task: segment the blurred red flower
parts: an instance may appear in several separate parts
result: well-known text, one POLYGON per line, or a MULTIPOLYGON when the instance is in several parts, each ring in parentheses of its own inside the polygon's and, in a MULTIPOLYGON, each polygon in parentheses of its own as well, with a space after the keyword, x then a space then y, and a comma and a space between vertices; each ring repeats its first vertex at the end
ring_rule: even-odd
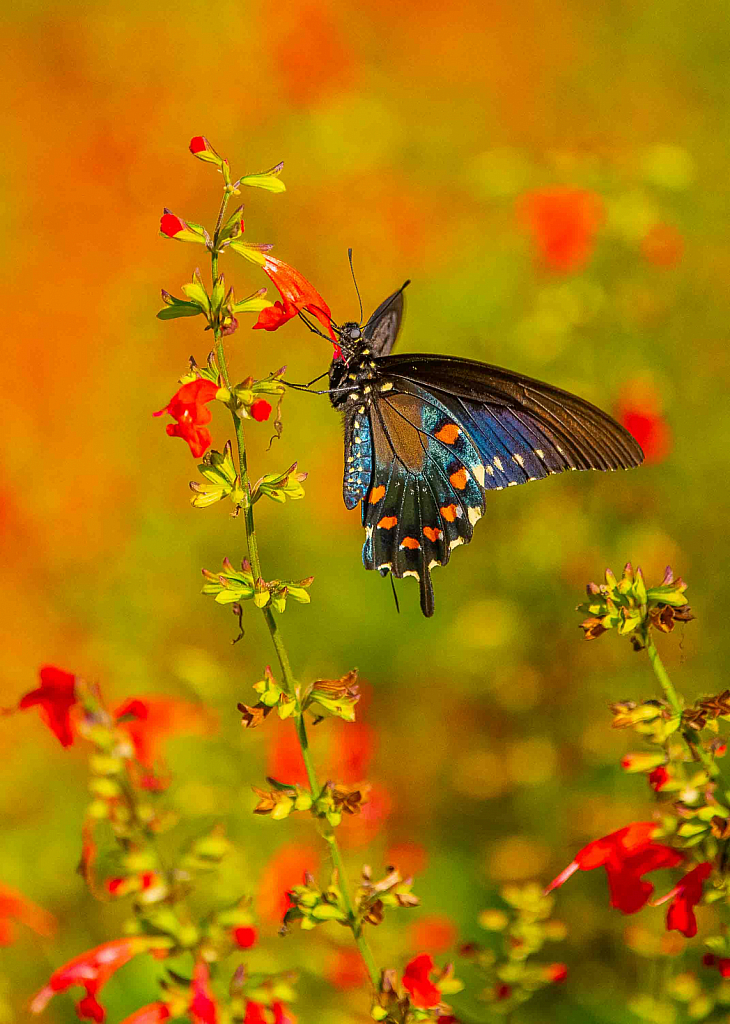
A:
POLYGON ((162 777, 164 766, 161 750, 162 745, 168 738, 180 734, 208 735, 216 729, 215 716, 204 706, 173 698, 155 696, 130 698, 115 709, 114 716, 117 726, 126 732, 133 746, 135 759, 147 774, 139 781, 143 788, 154 789, 162 788, 167 782, 162 777))
POLYGON ((710 953, 705 953, 702 958, 702 961, 705 966, 716 966, 723 978, 730 978, 730 958, 722 958, 710 953))
POLYGON ((22 697, 18 705, 19 709, 23 710, 36 705, 40 706, 42 719, 54 733, 64 747, 70 746, 73 742, 73 732, 71 726, 70 711, 77 701, 75 693, 75 676, 53 666, 45 666, 39 670, 41 686, 22 697))
POLYGON ((434 970, 434 963, 430 954, 423 953, 412 959, 407 965, 403 975, 403 985, 409 993, 413 1005, 420 1008, 429 1008, 438 1005, 441 1000, 441 993, 439 989, 429 978, 429 973, 434 970))
POLYGON ((277 924, 281 922, 289 906, 287 891, 302 883, 306 871, 316 874, 319 868, 320 858, 318 850, 311 846, 290 843, 282 846, 269 861, 261 874, 257 896, 257 907, 261 919, 277 924))
POLYGON ((398 868, 403 876, 410 876, 421 875, 426 871, 428 864, 428 853, 422 845, 412 842, 407 841, 391 845, 386 852, 385 862, 398 868))
POLYGON ((368 978, 367 971, 360 954, 356 949, 349 947, 340 947, 330 953, 326 960, 323 973, 328 982, 335 987, 344 990, 358 988, 366 984, 368 978))
POLYGON ((653 890, 652 883, 642 880, 642 875, 661 868, 674 867, 683 860, 682 855, 668 846, 653 842, 652 837, 658 829, 656 822, 636 822, 591 843, 581 849, 568 867, 552 881, 545 891, 549 892, 562 885, 576 870, 592 870, 598 867, 604 867, 607 873, 612 906, 627 914, 634 913, 646 904, 653 890))
POLYGON ((649 383, 636 379, 626 385, 616 405, 616 417, 640 444, 644 453, 646 464, 659 463, 669 454, 672 446, 672 435, 668 424, 660 409, 659 397, 655 388, 649 383))
POLYGON ((664 268, 669 268, 674 266, 681 260, 684 249, 684 240, 681 234, 674 226, 667 224, 656 224, 641 241, 641 252, 645 259, 656 266, 664 268))
POLYGON ((244 1024, 269 1024, 266 1017, 263 1004, 247 999, 244 1020, 244 1024))
POLYGON ((56 920, 53 915, 24 897, 21 893, 0 882, 0 946, 8 946, 13 940, 13 932, 11 919, 23 924, 39 934, 45 936, 52 936, 56 930, 56 920))
POLYGON ((193 969, 192 990, 192 1000, 190 1004, 190 1013, 193 1024, 217 1024, 217 1008, 215 1000, 211 992, 209 982, 209 968, 206 962, 198 959, 193 969))
POLYGON ((267 254, 263 269, 273 282, 281 294, 283 302, 276 302, 274 306, 262 310, 253 328, 274 331, 302 311, 310 312, 324 327, 333 341, 337 342, 333 329, 330 309, 326 302, 306 278, 291 266, 267 254))
POLYGON ((204 454, 212 440, 209 430, 204 425, 211 421, 212 414, 205 404, 215 399, 218 388, 214 383, 203 378, 198 378, 182 385, 170 401, 167 406, 152 415, 159 416, 168 413, 178 422, 174 424, 168 422, 166 429, 168 435, 180 437, 187 442, 194 457, 198 458, 204 454))
POLYGON ((79 985, 86 989, 86 995, 77 1005, 76 1010, 79 1018, 102 1022, 105 1018, 105 1011, 95 996, 113 974, 137 954, 152 947, 149 939, 140 937, 129 937, 108 942, 88 951, 73 959, 53 973, 49 981, 32 1000, 30 1008, 33 1013, 41 1012, 55 993, 64 992, 71 986, 79 985))
POLYGON ((551 983, 561 983, 566 980, 568 973, 567 966, 563 963, 553 963, 545 966, 544 971, 545 976, 551 983))
POLYGON ((648 778, 649 783, 652 789, 657 792, 661 791, 663 788, 671 778, 669 773, 665 766, 660 765, 649 773, 648 778))
POLYGON ((167 1006, 162 1003, 157 1002, 141 1008, 125 1019, 121 1024, 157 1024, 170 1018, 171 1014, 167 1006))
POLYGON ((239 926, 234 928, 232 933, 234 941, 239 948, 244 949, 250 948, 255 945, 257 938, 257 930, 252 926, 239 926))
POLYGON ((458 934, 457 927, 449 917, 439 914, 431 914, 425 916, 419 921, 409 926, 409 944, 415 948, 422 948, 426 947, 437 953, 441 953, 451 948, 456 941, 458 934))
POLYGON ((530 192, 522 196, 519 202, 518 211, 521 219, 531 233, 538 255, 543 264, 555 272, 566 273, 581 269, 588 261, 591 256, 598 230, 604 219, 603 201, 599 195, 591 191, 561 187, 553 187, 530 192))
POLYGON ((667 915, 667 930, 676 930, 689 939, 697 934, 697 924, 694 908, 702 899, 704 883, 712 871, 712 863, 704 862, 696 866, 683 876, 675 887, 661 899, 654 901, 653 905, 658 906, 671 900, 667 915))
POLYGON ((272 408, 271 404, 267 401, 263 399, 258 399, 251 404, 250 411, 251 415, 256 421, 261 422, 267 420, 271 414, 272 408))

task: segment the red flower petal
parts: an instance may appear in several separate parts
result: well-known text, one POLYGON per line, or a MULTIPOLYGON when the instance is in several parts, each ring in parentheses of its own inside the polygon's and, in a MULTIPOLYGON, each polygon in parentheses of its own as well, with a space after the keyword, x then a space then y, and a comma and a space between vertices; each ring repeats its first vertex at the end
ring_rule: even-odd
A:
POLYGON ((42 718, 65 748, 74 743, 69 710, 76 704, 75 687, 75 676, 53 666, 44 666, 40 671, 41 686, 22 697, 18 705, 19 709, 23 710, 36 705, 40 705, 42 718))
POLYGON ((428 954, 424 953, 417 956, 408 963, 403 975, 403 985, 410 994, 413 1005, 420 1008, 428 1008, 438 1005, 441 1000, 441 992, 428 976, 434 968, 433 958, 428 954))
POLYGON ((141 1008, 125 1019, 121 1024, 156 1024, 169 1019, 171 1015, 169 1009, 165 1004, 157 1002, 141 1008))
POLYGON ((661 765, 649 773, 648 778, 649 783, 652 789, 657 792, 661 791, 670 779, 671 777, 665 766, 661 765))
POLYGON ((205 138, 200 136, 196 136, 191 139, 189 146, 190 152, 194 154, 203 151, 207 149, 205 138))
POLYGON ((185 228, 185 224, 180 218, 173 214, 169 213, 165 213, 161 218, 160 223, 160 231, 169 237, 173 237, 185 228))
POLYGON ((217 1007, 209 986, 209 969, 205 961, 197 961, 194 967, 192 990, 193 996, 190 1006, 190 1012, 193 1024, 217 1024, 217 1007))
POLYGON ((246 1008, 244 1020, 244 1024, 268 1024, 264 1011, 264 1005, 249 999, 246 1003, 246 1008))
POLYGON ((261 314, 255 328, 260 326, 272 331, 301 310, 310 312, 322 325, 327 331, 332 340, 336 342, 336 336, 333 330, 330 309, 326 302, 306 278, 294 268, 276 258, 266 255, 264 269, 281 294, 283 303, 278 313, 271 313, 273 307, 269 307, 261 313, 269 313, 269 317, 262 322, 261 314), (274 323, 277 316, 279 322, 274 326, 266 326, 267 323, 274 323))
POLYGON ((205 405, 215 398, 218 388, 216 384, 203 378, 198 378, 182 385, 169 402, 167 406, 152 415, 159 416, 167 413, 177 420, 177 424, 167 424, 166 431, 169 436, 179 436, 187 442, 194 457, 198 458, 206 451, 212 441, 210 433, 204 425, 211 421, 212 413, 205 405))
POLYGON ((252 926, 240 926, 233 929, 233 937, 234 941, 239 948, 245 949, 253 947, 257 940, 257 930, 252 926))
POLYGON ((667 930, 676 930, 687 937, 693 937, 697 932, 697 924, 694 908, 702 899, 704 883, 712 871, 712 863, 704 862, 691 869, 669 893, 654 904, 659 905, 672 898, 667 915, 667 930))
POLYGON ((78 985, 85 988, 87 995, 79 1005, 79 1012, 83 1011, 94 1020, 104 1020, 104 1011, 95 998, 99 991, 112 975, 138 953, 149 947, 149 939, 131 937, 105 943, 78 956, 64 965, 52 974, 46 986, 37 993, 30 1005, 31 1012, 37 1013, 42 1011, 54 994, 66 991, 70 986, 78 985))
POLYGON ((253 329, 263 329, 267 331, 273 331, 278 329, 283 324, 297 315, 297 310, 291 306, 287 311, 281 301, 276 301, 274 305, 261 310, 253 329))
POLYGON ((270 403, 263 399, 259 399, 252 403, 250 410, 252 416, 257 422, 262 422, 268 419, 272 411, 272 407, 270 403))

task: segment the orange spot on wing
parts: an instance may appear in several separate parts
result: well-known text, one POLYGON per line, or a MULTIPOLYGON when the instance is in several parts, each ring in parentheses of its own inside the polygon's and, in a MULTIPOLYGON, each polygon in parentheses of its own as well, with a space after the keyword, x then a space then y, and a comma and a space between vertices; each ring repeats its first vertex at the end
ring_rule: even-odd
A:
POLYGON ((397 521, 397 517, 392 516, 382 518, 377 524, 377 528, 390 529, 396 525, 397 521))
POLYGON ((416 538, 408 537, 404 537, 401 543, 400 547, 414 550, 420 548, 420 543, 416 538))
POLYGON ((424 527, 423 530, 424 535, 432 542, 435 543, 440 540, 443 535, 442 531, 438 528, 424 527))
POLYGON ((453 487, 459 490, 465 489, 468 480, 468 476, 465 468, 461 467, 460 469, 450 475, 449 480, 453 487))
POLYGON ((456 504, 452 504, 440 508, 440 512, 443 518, 448 522, 452 522, 456 519, 458 510, 456 504))
POLYGON ((460 429, 456 424, 450 423, 446 423, 435 435, 436 439, 450 445, 454 444, 458 438, 460 433, 460 429))
POLYGON ((385 486, 381 485, 380 486, 373 488, 370 493, 368 500, 370 504, 376 504, 384 495, 386 490, 385 486))

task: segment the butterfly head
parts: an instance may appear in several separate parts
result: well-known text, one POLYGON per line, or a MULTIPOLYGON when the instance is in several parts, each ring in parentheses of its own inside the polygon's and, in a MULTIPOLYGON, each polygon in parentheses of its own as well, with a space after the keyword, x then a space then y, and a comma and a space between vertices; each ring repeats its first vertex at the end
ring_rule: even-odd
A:
POLYGON ((363 345, 364 338, 362 326, 355 322, 346 322, 339 327, 335 326, 335 330, 338 336, 338 340, 344 362, 349 363, 353 357, 363 345))

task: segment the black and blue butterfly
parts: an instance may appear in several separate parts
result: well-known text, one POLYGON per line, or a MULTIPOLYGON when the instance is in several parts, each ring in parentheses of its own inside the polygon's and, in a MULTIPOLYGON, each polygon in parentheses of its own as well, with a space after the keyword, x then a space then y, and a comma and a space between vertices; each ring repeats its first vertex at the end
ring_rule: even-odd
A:
POLYGON ((448 563, 453 549, 471 540, 475 524, 484 515, 486 492, 517 485, 568 470, 611 470, 632 468, 643 462, 643 452, 632 435, 607 414, 578 396, 515 372, 464 358, 424 354, 390 355, 402 322, 405 284, 378 307, 364 326, 354 322, 332 325, 340 344, 329 370, 329 393, 332 406, 344 412, 344 502, 349 510, 362 502, 362 520, 366 533, 362 556, 365 567, 399 578, 411 576, 419 580, 421 608, 425 616, 432 616, 435 602, 430 570, 448 563))

